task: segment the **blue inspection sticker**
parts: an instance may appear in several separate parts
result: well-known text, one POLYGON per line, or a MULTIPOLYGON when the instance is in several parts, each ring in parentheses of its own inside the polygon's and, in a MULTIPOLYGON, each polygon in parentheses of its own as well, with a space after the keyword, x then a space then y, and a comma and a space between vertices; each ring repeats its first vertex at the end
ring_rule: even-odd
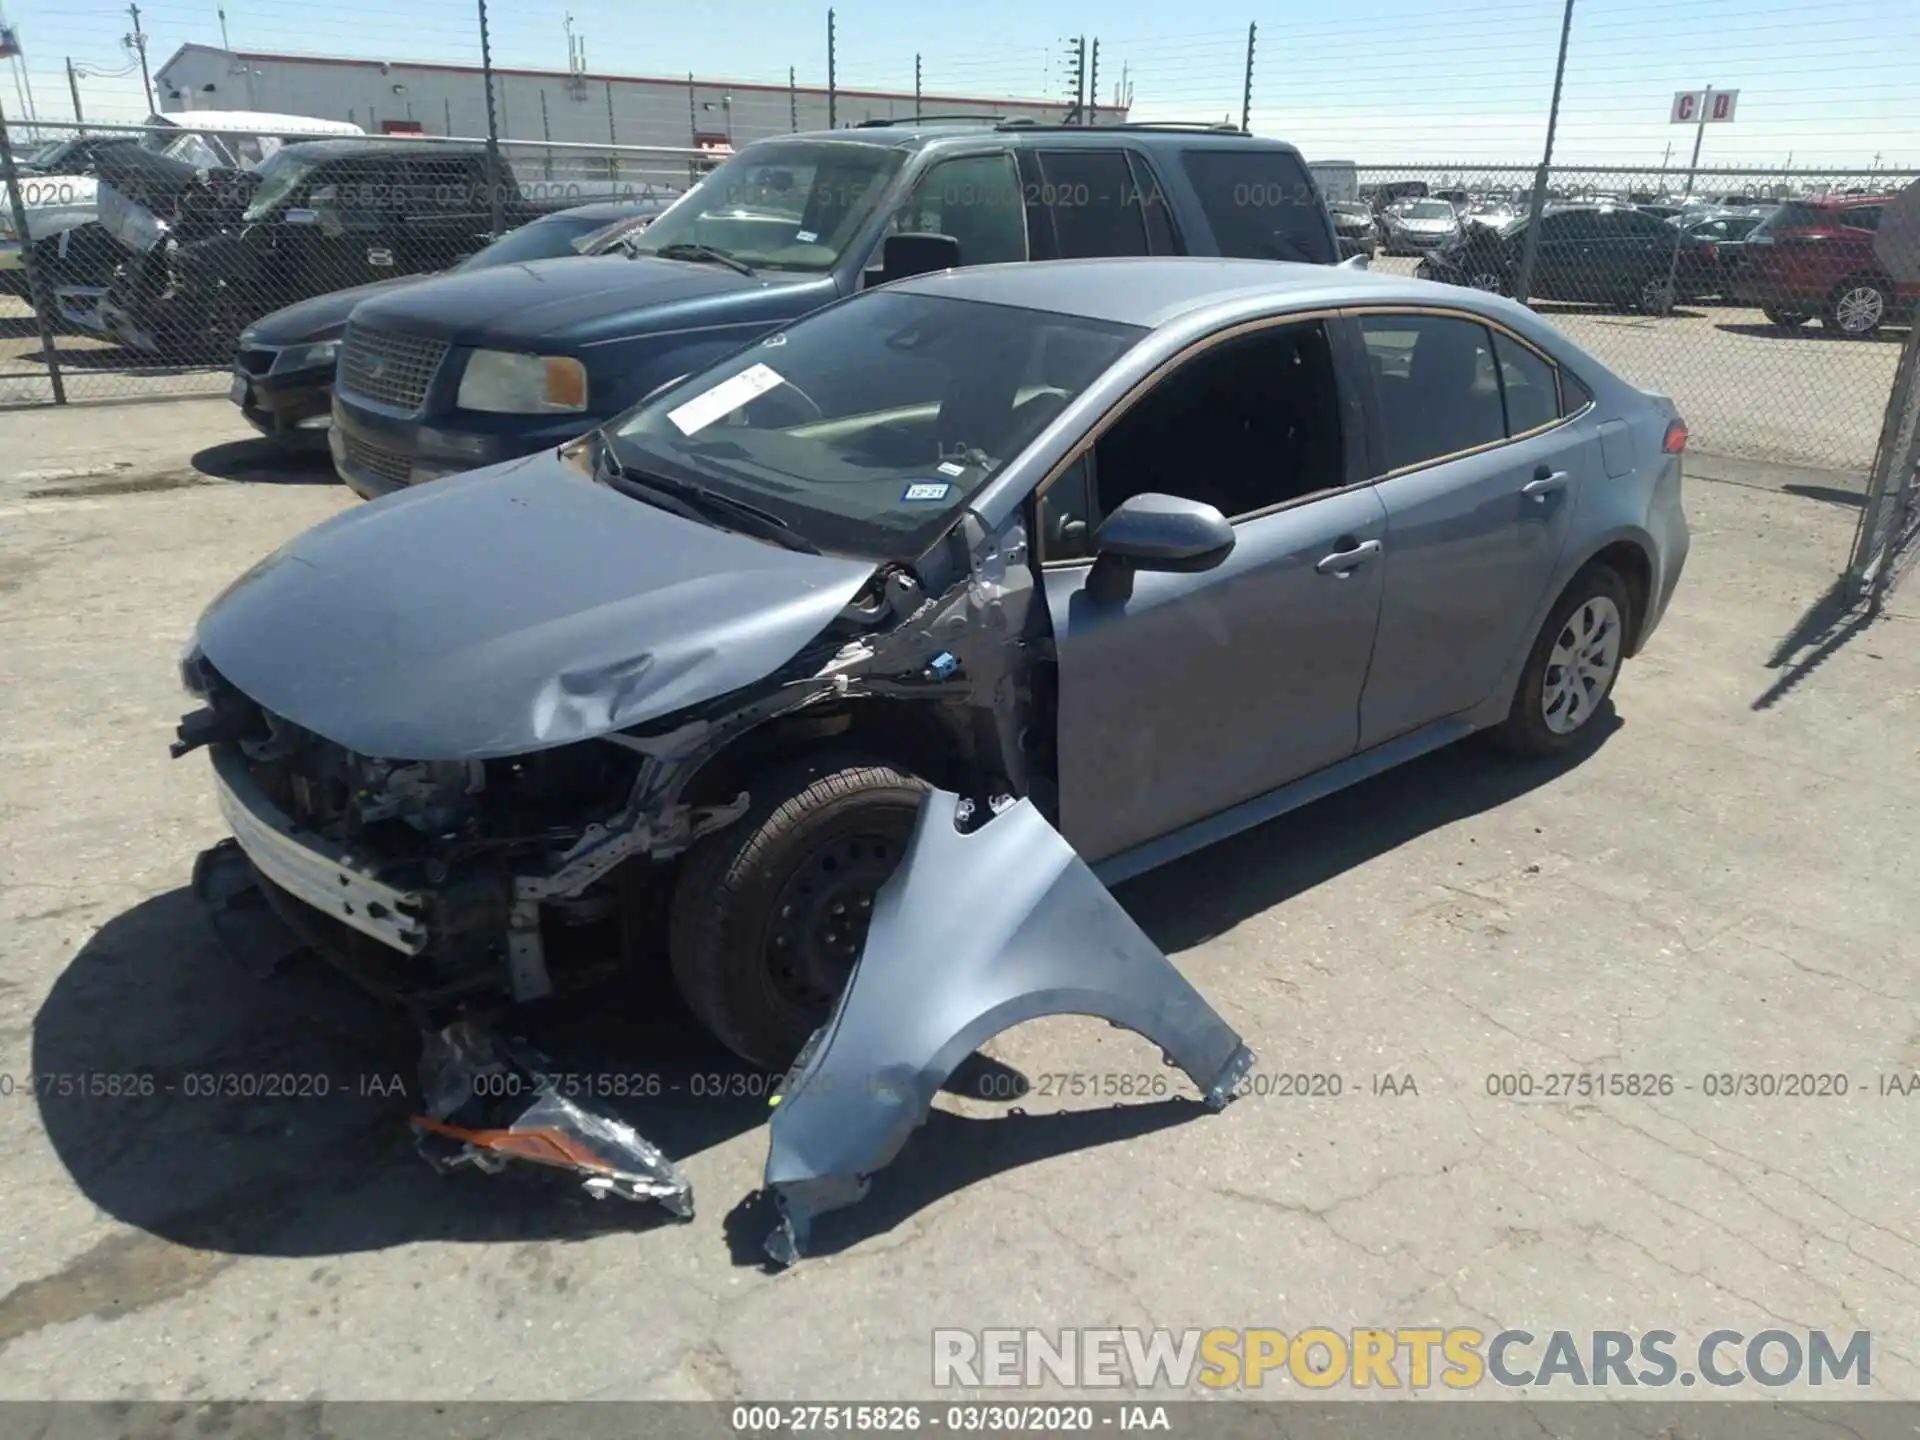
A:
POLYGON ((907 484, 901 496, 902 503, 925 502, 936 502, 945 500, 953 488, 952 484, 945 482, 918 481, 907 484))

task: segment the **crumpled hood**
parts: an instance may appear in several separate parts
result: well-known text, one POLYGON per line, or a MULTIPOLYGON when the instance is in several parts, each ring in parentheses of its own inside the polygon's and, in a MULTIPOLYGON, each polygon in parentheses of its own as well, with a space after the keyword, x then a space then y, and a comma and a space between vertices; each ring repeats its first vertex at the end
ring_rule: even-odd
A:
POLYGON ((799 553, 678 517, 591 482, 550 452, 406 490, 338 516, 295 539, 236 581, 200 617, 197 646, 226 680, 267 709, 365 756, 411 760, 464 760, 530 753, 626 728, 748 685, 782 666, 825 628, 875 571, 871 562, 799 553))

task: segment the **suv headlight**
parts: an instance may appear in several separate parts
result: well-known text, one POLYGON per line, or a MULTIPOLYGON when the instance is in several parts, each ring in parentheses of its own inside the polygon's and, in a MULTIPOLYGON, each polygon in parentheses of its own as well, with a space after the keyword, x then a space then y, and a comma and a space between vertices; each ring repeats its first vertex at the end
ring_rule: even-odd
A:
POLYGON ((520 414, 583 412, 587 407, 588 387, 586 369, 579 360, 568 357, 542 356, 478 349, 470 356, 456 397, 461 409, 520 414))
POLYGON ((335 364, 340 344, 337 339, 305 345, 291 347, 279 353, 272 366, 274 372, 285 372, 335 364))

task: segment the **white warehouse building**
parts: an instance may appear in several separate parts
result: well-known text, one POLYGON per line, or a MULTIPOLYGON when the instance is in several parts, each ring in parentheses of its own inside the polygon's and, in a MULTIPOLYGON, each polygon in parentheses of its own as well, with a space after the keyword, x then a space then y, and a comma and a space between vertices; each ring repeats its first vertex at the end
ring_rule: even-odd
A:
MULTIPOLYGON (((824 87, 508 68, 494 69, 496 119, 502 139, 668 147, 723 154, 747 141, 778 133, 829 128, 829 94, 824 87)), ((186 43, 153 76, 163 111, 245 110, 351 121, 370 133, 485 136, 486 90, 480 67, 432 62, 389 61, 236 51, 186 43)), ((1055 124, 1070 117, 1067 103, 943 94, 920 95, 918 114, 989 114, 1055 124)), ((909 92, 841 89, 833 99, 833 121, 841 126, 916 115, 916 96, 909 92)), ((1096 122, 1122 121, 1124 112, 1103 107, 1096 122)))

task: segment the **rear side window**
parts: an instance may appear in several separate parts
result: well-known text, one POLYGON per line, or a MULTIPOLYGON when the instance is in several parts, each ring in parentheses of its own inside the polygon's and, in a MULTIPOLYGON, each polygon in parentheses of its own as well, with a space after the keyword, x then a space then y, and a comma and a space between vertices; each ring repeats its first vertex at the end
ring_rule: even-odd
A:
POLYGON ((1246 148, 1183 151, 1181 163, 1214 232, 1220 254, 1234 257, 1332 263, 1337 259, 1317 190, 1301 162, 1287 151, 1246 148))
POLYGON ((1428 315, 1376 315, 1361 318, 1362 333, 1380 407, 1387 471, 1398 470, 1506 439, 1506 428, 1499 379, 1495 370, 1490 332, 1477 323, 1452 317, 1428 315))
POLYGON ((1559 417, 1560 407, 1554 367, 1533 351, 1497 332, 1492 332, 1495 357, 1498 363, 1506 409, 1507 434, 1516 435, 1550 424, 1559 417))
POLYGON ((1593 393, 1583 382, 1563 368, 1560 372, 1562 395, 1561 412, 1563 416, 1572 416, 1594 403, 1593 393))
POLYGON ((1883 206, 1876 206, 1855 207, 1842 212, 1842 224, 1848 228, 1869 231, 1877 231, 1881 218, 1883 206))
POLYGON ((1143 206, 1124 151, 1074 150, 1040 151, 1041 201, 1052 213, 1060 255, 1064 258, 1135 256, 1150 254, 1143 206))

